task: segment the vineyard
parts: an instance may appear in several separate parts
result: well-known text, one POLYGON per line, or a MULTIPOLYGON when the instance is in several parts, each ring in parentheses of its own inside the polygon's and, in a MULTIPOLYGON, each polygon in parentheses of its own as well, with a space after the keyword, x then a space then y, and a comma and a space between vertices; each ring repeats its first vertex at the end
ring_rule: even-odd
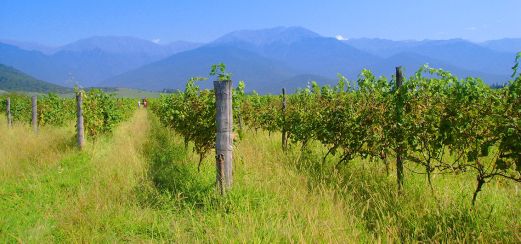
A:
MULTIPOLYGON (((424 66, 413 76, 405 80, 400 67, 392 80, 388 81, 385 77, 375 77, 369 70, 364 70, 356 82, 350 82, 340 75, 337 85, 333 87, 325 86, 321 87, 315 83, 291 95, 273 96, 245 95, 242 81, 233 92, 234 120, 240 122, 234 130, 239 136, 243 133, 243 127, 273 132, 282 132, 282 149, 286 149, 288 140, 304 154, 311 142, 319 142, 328 151, 323 155, 321 165, 331 156, 336 156, 333 170, 346 165, 355 158, 382 162, 388 174, 390 162, 395 160, 398 190, 404 185, 404 162, 414 163, 411 172, 425 175, 432 190, 432 174, 460 174, 464 172, 471 172, 476 175, 476 185, 472 200, 473 206, 484 184, 497 177, 521 183, 521 123, 521 112, 519 108, 521 104, 521 75, 509 85, 500 89, 493 89, 476 78, 459 79, 448 72, 424 66)), ((200 90, 196 83, 201 79, 190 79, 184 92, 160 97, 153 105, 153 110, 164 125, 171 128, 183 137, 186 145, 189 141, 194 143, 194 151, 200 155, 199 164, 212 148, 215 140, 214 124, 215 98, 210 90, 200 90)))
POLYGON ((247 82, 240 81, 231 89, 232 77, 223 64, 213 65, 209 76, 214 80, 214 90, 199 88, 208 78, 193 77, 188 81, 184 90, 149 99, 146 110, 137 99, 120 99, 96 89, 87 92, 78 90, 76 100, 51 94, 35 97, 18 94, 1 94, 0 105, 8 110, 1 125, 0 159, 1 169, 0 211, 6 215, 0 222, 0 239, 6 241, 96 242, 143 241, 256 242, 344 242, 348 240, 363 242, 425 241, 442 242, 521 242, 521 196, 518 189, 521 182, 521 76, 517 71, 521 55, 517 57, 510 83, 500 88, 492 88, 478 78, 461 79, 446 71, 425 66, 408 78, 399 66, 392 77, 377 77, 368 70, 363 70, 356 81, 351 81, 340 74, 335 86, 321 86, 313 82, 291 94, 269 95, 245 92, 247 82), (84 131, 87 144, 84 148, 79 141, 84 131), (23 153, 15 153, 22 147, 35 147, 23 153))
MULTIPOLYGON (((35 121, 38 126, 64 126, 66 123, 74 120, 76 116, 76 102, 72 99, 62 98, 53 93, 37 98, 35 106, 32 102, 31 97, 19 94, 8 94, 2 95, 0 105, 6 109, 9 98, 9 114, 5 115, 9 123, 18 122, 32 123, 33 119, 32 112, 36 113, 35 121)), ((93 89, 86 93, 81 91, 82 96, 85 97, 83 106, 84 106, 86 126, 85 126, 88 136, 96 137, 100 134, 106 134, 111 132, 118 123, 131 117, 136 108, 137 99, 118 99, 97 89, 93 89)))

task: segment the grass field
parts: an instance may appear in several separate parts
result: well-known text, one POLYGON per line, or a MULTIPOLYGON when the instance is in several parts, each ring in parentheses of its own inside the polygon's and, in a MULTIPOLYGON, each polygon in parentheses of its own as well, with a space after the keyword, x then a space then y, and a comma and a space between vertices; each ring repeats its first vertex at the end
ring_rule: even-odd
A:
POLYGON ((215 169, 212 154, 205 160, 201 172, 197 172, 197 157, 191 148, 185 149, 182 139, 160 125, 154 115, 144 110, 138 110, 131 120, 120 125, 112 136, 89 142, 85 151, 80 152, 74 148, 74 125, 61 128, 42 128, 36 136, 28 125, 16 125, 12 130, 6 130, 5 120, 0 120, 0 242, 178 242, 182 243, 203 242, 366 242, 430 241, 439 242, 494 242, 521 243, 521 194, 518 185, 501 181, 488 184, 480 195, 475 209, 471 208, 470 199, 474 186, 474 177, 468 173, 455 176, 434 175, 434 194, 430 189, 424 176, 406 172, 405 194, 397 195, 394 174, 388 176, 382 163, 358 159, 336 171, 332 170, 336 159, 332 157, 324 164, 320 163, 326 149, 314 144, 304 153, 296 145, 284 154, 280 149, 280 135, 250 131, 234 148, 234 185, 232 191, 224 197, 217 196, 215 189, 215 169))

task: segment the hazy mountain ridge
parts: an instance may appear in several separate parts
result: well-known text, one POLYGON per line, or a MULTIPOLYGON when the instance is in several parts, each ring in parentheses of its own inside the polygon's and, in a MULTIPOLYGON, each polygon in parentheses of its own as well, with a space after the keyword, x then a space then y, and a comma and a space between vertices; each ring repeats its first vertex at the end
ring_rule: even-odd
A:
MULTIPOLYGON (((422 66, 426 64, 430 67, 435 68, 439 68, 448 71, 461 78, 469 76, 476 77, 486 80, 492 81, 497 80, 507 80, 509 79, 508 75, 499 75, 486 73, 484 72, 468 70, 460 67, 449 64, 443 61, 421 55, 416 53, 408 52, 402 52, 376 63, 370 65, 374 73, 380 75, 385 75, 389 77, 395 73, 395 67, 400 66, 404 67, 406 74, 413 75, 422 66)), ((492 82, 490 84, 498 84, 492 82)))
POLYGON ((480 44, 493 50, 504 52, 514 53, 521 52, 521 38, 503 38, 503 39, 487 41, 480 44))
POLYGON ((226 34, 212 42, 211 45, 227 44, 232 43, 247 43, 256 46, 260 47, 276 43, 291 44, 291 43, 305 39, 322 37, 320 35, 307 29, 300 27, 276 27, 274 28, 265 29, 257 30, 244 30, 236 31, 226 34))
POLYGON ((0 39, 0 43, 1 43, 17 47, 24 50, 29 51, 36 51, 40 52, 44 54, 51 54, 55 52, 58 48, 57 47, 36 43, 23 41, 19 41, 8 39, 0 39))
MULTIPOLYGON (((196 49, 176 54, 170 57, 144 66, 140 68, 112 78, 104 82, 105 85, 121 87, 126 86, 133 88, 144 88, 156 90, 161 90, 164 88, 182 89, 189 78, 197 76, 207 77, 211 65, 216 63, 223 62, 227 65, 228 71, 232 73, 234 81, 243 80, 247 80, 247 85, 249 90, 254 89, 264 91, 273 91, 272 87, 276 82, 290 78, 299 73, 284 64, 247 50, 226 46, 205 46, 196 49)), ((204 81, 200 83, 204 87, 212 87, 212 81, 204 81)))
POLYGON ((71 89, 63 87, 43 81, 34 78, 20 71, 10 67, 0 64, 0 90, 9 91, 14 91, 37 92, 66 92, 71 91, 71 89))
POLYGON ((71 86, 77 84, 84 86, 93 86, 106 79, 172 55, 172 54, 199 46, 201 44, 186 42, 175 42, 165 45, 161 45, 142 39, 130 37, 93 37, 80 40, 57 48, 51 54, 45 54, 38 51, 30 51, 11 45, 0 43, 0 63, 12 66, 40 79, 49 81, 60 85, 71 86))
POLYGON ((149 82, 138 82, 145 77, 154 77, 162 82, 154 82, 154 87, 163 85, 167 88, 182 88, 186 79, 191 76, 201 75, 206 76, 204 71, 209 69, 209 59, 226 62, 232 73, 241 73, 242 66, 239 60, 215 50, 240 49, 250 52, 243 57, 252 65, 256 65, 255 60, 262 57, 265 63, 269 60, 283 64, 290 69, 291 76, 286 78, 265 73, 267 68, 247 76, 234 77, 235 80, 246 79, 248 89, 264 88, 259 92, 277 92, 283 85, 290 89, 305 86, 309 80, 304 77, 320 77, 326 85, 335 82, 337 73, 341 73, 352 79, 356 79, 361 69, 368 68, 378 75, 391 75, 397 65, 404 66, 410 75, 424 64, 429 64, 433 67, 448 70, 461 77, 477 76, 492 84, 502 83, 508 81, 514 55, 510 53, 496 51, 479 44, 460 39, 411 41, 394 41, 382 39, 357 39, 342 41, 322 36, 300 27, 276 28, 253 31, 238 31, 227 34, 204 46, 212 48, 192 50, 167 58, 170 62, 156 62, 122 75, 107 80, 104 84, 122 86, 128 78, 136 88, 146 88, 149 82), (189 58, 191 63, 199 66, 197 71, 180 65, 189 58), (263 76, 272 78, 281 77, 270 82, 258 78, 263 76), (304 79, 299 83, 295 81, 295 77, 304 79), (219 55, 225 55, 219 60, 219 55), (261 85, 256 83, 265 82, 261 85))
POLYGON ((393 72, 394 66, 401 65, 405 67, 409 75, 425 63, 448 70, 462 77, 469 76, 478 76, 491 84, 506 82, 509 78, 516 50, 521 44, 521 39, 505 39, 476 43, 460 39, 441 40, 403 41, 364 38, 341 41, 334 38, 325 37, 301 27, 277 27, 268 29, 235 31, 227 34, 207 44, 194 43, 181 41, 163 45, 133 37, 95 37, 83 39, 59 48, 51 55, 21 49, 10 45, 0 44, 0 63, 8 64, 40 79, 71 86, 74 82, 66 82, 71 79, 85 86, 111 86, 158 90, 165 88, 182 88, 189 77, 196 76, 207 76, 211 64, 224 61, 233 75, 234 80, 247 80, 247 90, 257 89, 261 92, 278 92, 282 86, 297 87, 304 87, 309 80, 305 77, 321 78, 321 83, 334 83, 337 73, 341 73, 352 79, 356 79, 362 68, 371 69, 377 75, 388 75, 393 72), (299 78, 304 79, 299 83, 294 80, 299 78))

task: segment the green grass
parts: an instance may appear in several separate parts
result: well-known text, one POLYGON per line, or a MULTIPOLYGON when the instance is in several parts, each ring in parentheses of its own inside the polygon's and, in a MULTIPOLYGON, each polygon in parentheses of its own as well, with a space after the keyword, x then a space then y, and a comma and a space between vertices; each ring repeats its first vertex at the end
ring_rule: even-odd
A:
POLYGON ((387 177, 383 163, 356 159, 336 171, 332 169, 337 159, 331 157, 325 164, 321 163, 324 147, 314 143, 303 154, 298 146, 293 146, 286 154, 280 150, 280 134, 247 132, 234 149, 234 187, 225 197, 218 196, 215 189, 215 168, 212 155, 207 156, 200 173, 197 169, 197 157, 190 147, 185 150, 182 138, 160 125, 156 117, 140 109, 131 120, 120 125, 113 135, 88 144, 87 149, 83 152, 72 149, 74 142, 66 135, 71 133, 71 128, 42 129, 41 135, 31 137, 31 128, 20 125, 16 133, 0 134, 12 139, 0 142, 6 156, 0 158, 4 173, 0 175, 0 242, 178 242, 182 243, 205 242, 366 242, 496 242, 517 243, 521 241, 521 215, 519 186, 509 182, 498 181, 488 184, 480 195, 475 209, 471 209, 470 200, 476 179, 470 174, 454 176, 436 175, 433 180, 435 193, 431 192, 424 176, 407 172, 404 193, 397 195, 394 173, 387 177), (26 138, 51 142, 64 141, 51 147, 37 144, 30 144, 32 140, 18 139, 26 131, 26 138), (20 156, 9 152, 22 145, 32 145, 33 149, 20 156))
POLYGON ((49 168, 37 174, 23 179, 13 180, 9 182, 3 182, 0 194, 0 210, 3 216, 0 220, 0 239, 7 241, 53 242, 60 239, 55 235, 58 233, 57 223, 53 216, 67 202, 69 198, 75 194, 82 185, 88 184, 90 171, 88 165, 88 159, 85 154, 74 155, 62 160, 59 164, 54 167, 49 168))
MULTIPOLYGON (((309 150, 300 155, 300 159, 292 164, 296 170, 305 174, 309 177, 314 187, 321 187, 325 185, 335 190, 356 210, 357 216, 364 222, 365 230, 378 240, 423 241, 496 242, 519 242, 521 237, 521 210, 517 203, 521 202, 521 195, 518 190, 518 184, 498 179, 486 185, 486 190, 480 193, 476 207, 472 209, 471 200, 476 183, 475 176, 470 173, 455 175, 435 175, 433 179, 434 193, 429 187, 425 175, 415 174, 410 171, 406 171, 404 190, 400 196, 396 189, 396 182, 395 171, 391 168, 390 177, 386 174, 383 162, 356 159, 334 172, 334 166, 338 159, 331 158, 323 166, 319 160, 326 150, 317 144, 312 146, 309 150)), ((406 168, 412 168, 416 171, 422 171, 411 164, 406 164, 406 168)))
POLYGON ((149 178, 152 187, 144 197, 144 204, 172 214, 173 228, 170 232, 175 240, 197 241, 205 242, 218 240, 225 242, 237 241, 276 242, 291 240, 312 240, 326 242, 342 242, 342 240, 363 240, 368 238, 358 228, 362 226, 350 217, 352 215, 341 200, 335 198, 335 193, 327 189, 309 192, 306 178, 280 164, 279 160, 285 157, 282 153, 270 154, 259 153, 278 148, 277 143, 269 142, 270 138, 251 135, 249 143, 245 142, 238 145, 235 156, 234 189, 224 197, 218 196, 215 190, 215 170, 213 160, 206 160, 200 174, 196 169, 197 157, 185 151, 182 140, 158 125, 154 125, 151 142, 146 153, 150 159, 149 178))

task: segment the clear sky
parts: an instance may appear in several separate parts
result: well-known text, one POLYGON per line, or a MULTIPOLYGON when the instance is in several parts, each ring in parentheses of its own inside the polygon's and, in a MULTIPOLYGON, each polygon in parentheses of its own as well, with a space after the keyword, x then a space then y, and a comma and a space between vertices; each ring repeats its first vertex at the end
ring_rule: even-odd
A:
POLYGON ((346 38, 369 37, 377 37, 397 40, 410 39, 438 39, 461 38, 478 41, 508 37, 521 37, 521 0, 347 0, 164 0, 27 0, 0 0, 0 39, 6 39, 35 42, 50 45, 60 45, 83 38, 98 35, 116 35, 133 36, 164 43, 177 40, 204 42, 210 41, 228 32, 241 29, 255 29, 282 26, 302 26, 325 36, 335 36, 340 35, 346 38))

